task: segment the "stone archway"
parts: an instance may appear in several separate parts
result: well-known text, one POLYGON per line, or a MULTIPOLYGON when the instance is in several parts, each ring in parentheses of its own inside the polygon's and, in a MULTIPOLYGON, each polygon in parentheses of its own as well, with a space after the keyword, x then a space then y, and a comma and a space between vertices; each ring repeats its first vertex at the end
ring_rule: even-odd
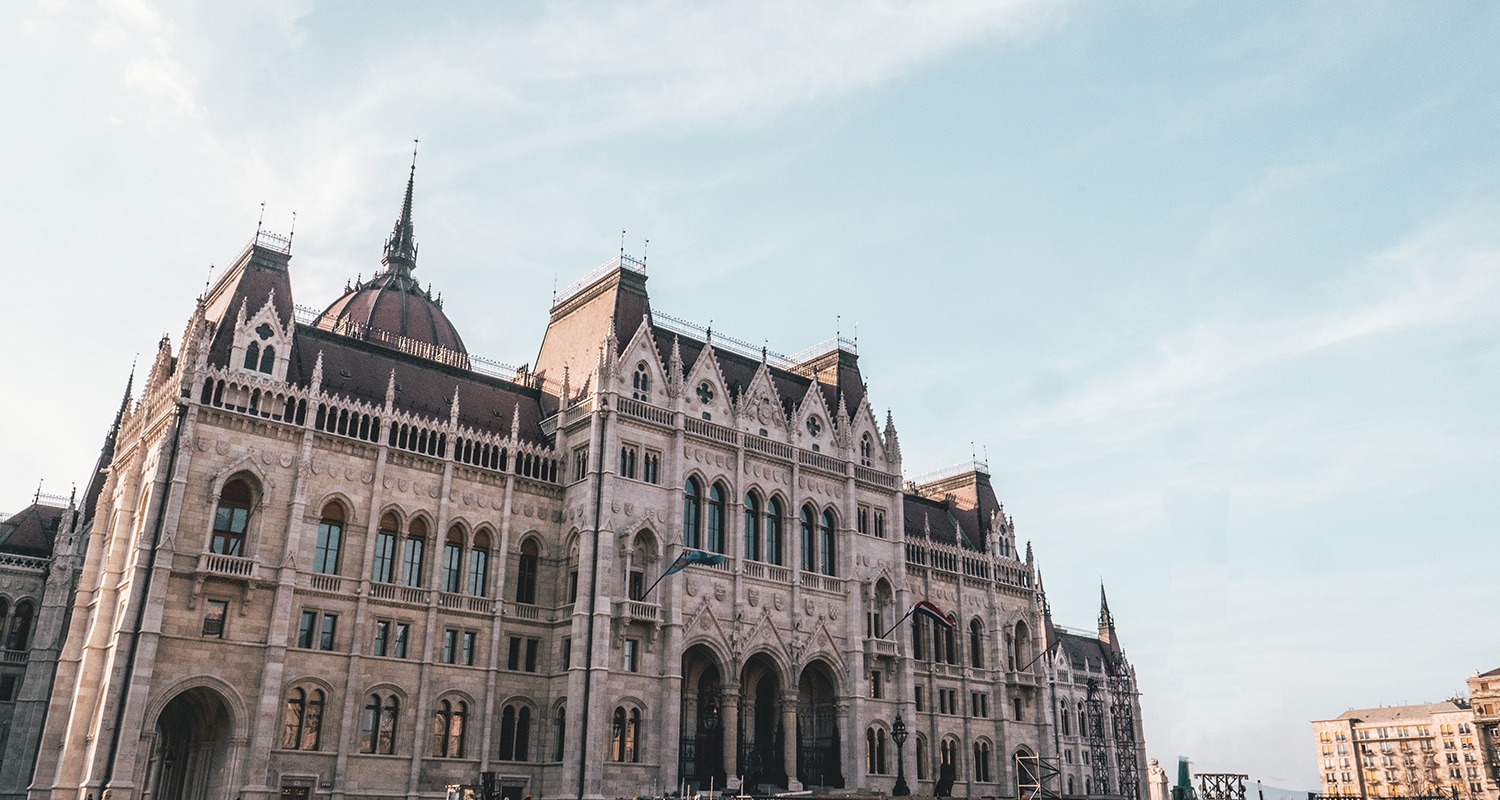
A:
POLYGON ((224 800, 231 795, 231 750, 234 719, 230 705, 218 691, 204 685, 184 690, 166 704, 157 717, 148 783, 153 800, 224 800))
POLYGON ((773 786, 784 789, 788 786, 784 754, 786 734, 782 711, 783 685, 780 668, 767 654, 758 653, 747 660, 741 674, 741 711, 739 715, 739 767, 747 787, 773 786))
POLYGON ((838 715, 837 684, 833 671, 823 661, 814 661, 803 669, 798 685, 797 732, 797 777, 805 787, 843 788, 844 784, 841 768, 841 741, 838 715))
POLYGON ((714 787, 723 788, 726 776, 724 753, 723 675, 718 658, 707 646, 700 644, 687 648, 682 657, 682 726, 679 743, 679 777, 691 789, 714 787))

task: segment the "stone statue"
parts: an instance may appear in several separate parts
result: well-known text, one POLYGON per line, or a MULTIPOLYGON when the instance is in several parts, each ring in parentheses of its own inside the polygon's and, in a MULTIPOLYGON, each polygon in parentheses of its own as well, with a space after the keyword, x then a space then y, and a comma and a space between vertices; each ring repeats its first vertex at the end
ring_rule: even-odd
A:
POLYGON ((1167 775, 1165 771, 1160 765, 1157 759, 1149 759, 1147 770, 1148 778, 1149 800, 1170 800, 1170 794, 1167 775))

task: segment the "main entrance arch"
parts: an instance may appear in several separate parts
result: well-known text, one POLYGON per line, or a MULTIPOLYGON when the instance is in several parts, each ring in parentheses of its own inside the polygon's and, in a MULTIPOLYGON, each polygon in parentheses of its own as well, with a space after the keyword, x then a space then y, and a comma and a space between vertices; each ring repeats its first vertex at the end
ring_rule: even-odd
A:
POLYGON ((825 662, 813 661, 802 670, 798 686, 797 743, 797 776, 805 787, 843 788, 845 782, 841 772, 841 739, 838 725, 837 684, 833 672, 825 662))
POLYGON ((218 691, 205 685, 184 690, 165 705, 157 717, 153 751, 149 767, 148 784, 152 789, 153 800, 224 800, 231 796, 231 746, 234 721, 230 705, 218 691))
POLYGON ((723 674, 717 657, 708 647, 698 644, 687 649, 682 656, 682 727, 679 745, 679 777, 692 789, 724 786, 725 777, 723 745, 724 739, 722 705, 723 674))
POLYGON ((784 755, 786 735, 781 708, 783 690, 779 667, 768 655, 761 653, 748 658, 741 673, 741 711, 739 715, 740 768, 746 785, 750 787, 773 785, 784 789, 788 786, 784 755))

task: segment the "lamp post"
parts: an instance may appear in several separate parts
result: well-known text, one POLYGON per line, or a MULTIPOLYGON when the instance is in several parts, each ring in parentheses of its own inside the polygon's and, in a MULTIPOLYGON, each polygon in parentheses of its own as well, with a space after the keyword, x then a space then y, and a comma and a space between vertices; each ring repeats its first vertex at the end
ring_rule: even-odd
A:
POLYGON ((892 796, 909 796, 911 793, 905 778, 904 771, 903 747, 908 735, 906 727, 899 711, 892 724, 891 737, 896 746, 897 752, 897 761, 898 773, 895 785, 892 792, 892 796))

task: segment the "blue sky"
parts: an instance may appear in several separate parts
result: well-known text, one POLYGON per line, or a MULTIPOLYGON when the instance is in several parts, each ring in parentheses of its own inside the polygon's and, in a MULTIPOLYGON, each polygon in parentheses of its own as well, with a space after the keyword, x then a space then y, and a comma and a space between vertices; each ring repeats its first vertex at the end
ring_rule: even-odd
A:
POLYGON ((534 359, 550 294, 625 246, 636 254, 647 237, 654 307, 787 353, 856 327, 873 403, 893 409, 911 474, 987 453, 1002 500, 1036 548, 1059 623, 1091 627, 1102 577, 1141 680, 1149 752, 1302 789, 1317 784, 1308 721, 1358 706, 1442 699, 1473 671, 1500 666, 1496 604, 1500 283, 1500 8, 1491 4, 826 3, 443 6, 271 2, 224 7, 144 0, 53 2, 23 3, 4 22, 0 188, 9 320, 0 407, 0 508, 18 509, 42 477, 55 492, 85 478, 136 352, 146 361, 163 332, 176 339, 212 264, 225 265, 251 234, 263 200, 268 229, 284 231, 297 211, 294 280, 300 304, 324 306, 352 276, 371 274, 400 197, 413 136, 422 138, 417 187, 418 273, 440 290, 471 351, 514 364, 534 359))

